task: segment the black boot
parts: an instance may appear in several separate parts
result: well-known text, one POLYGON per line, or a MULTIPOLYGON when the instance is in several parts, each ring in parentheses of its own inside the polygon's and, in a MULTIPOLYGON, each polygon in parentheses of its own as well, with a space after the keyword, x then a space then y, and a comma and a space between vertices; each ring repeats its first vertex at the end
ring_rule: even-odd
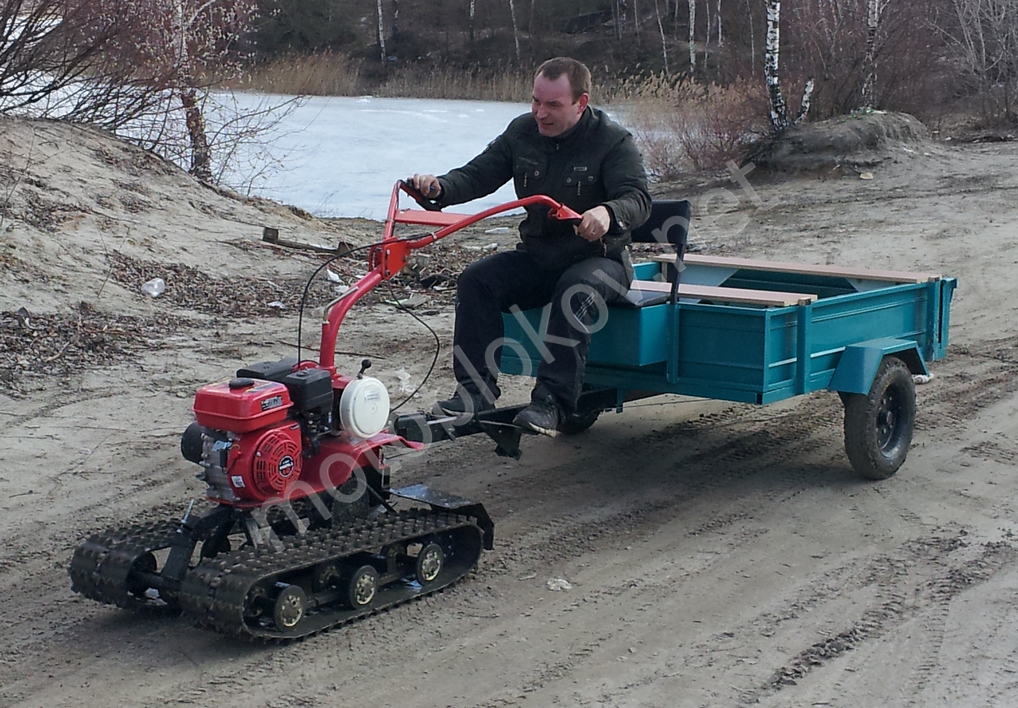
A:
POLYGON ((452 397, 448 399, 439 401, 435 404, 433 412, 437 415, 457 416, 465 418, 464 422, 472 418, 474 414, 495 409, 494 396, 489 393, 483 394, 472 390, 460 385, 452 397))
POLYGON ((563 416, 561 409, 554 395, 535 391, 533 395, 531 404, 518 413, 513 420, 513 424, 532 432, 553 437, 558 435, 558 427, 560 420, 563 416))

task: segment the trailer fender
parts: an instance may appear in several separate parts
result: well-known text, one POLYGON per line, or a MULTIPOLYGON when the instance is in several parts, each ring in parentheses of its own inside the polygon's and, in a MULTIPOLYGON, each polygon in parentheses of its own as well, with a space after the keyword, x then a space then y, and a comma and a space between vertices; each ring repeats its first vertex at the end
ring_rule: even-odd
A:
POLYGON ((827 390, 845 393, 868 394, 881 362, 886 355, 893 355, 901 359, 907 366, 913 375, 919 374, 930 375, 916 341, 891 338, 883 338, 858 343, 845 347, 827 390))

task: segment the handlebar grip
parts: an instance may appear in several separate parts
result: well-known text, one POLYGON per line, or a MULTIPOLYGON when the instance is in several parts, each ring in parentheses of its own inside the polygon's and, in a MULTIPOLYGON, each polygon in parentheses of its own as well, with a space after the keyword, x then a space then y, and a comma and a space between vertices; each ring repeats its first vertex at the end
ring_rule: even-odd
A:
POLYGON ((558 206, 549 208, 548 217, 556 220, 565 222, 574 225, 580 223, 582 216, 574 210, 563 204, 559 204, 558 206))
POLYGON ((410 179, 400 180, 401 187, 419 206, 428 211, 441 211, 441 207, 437 205, 434 201, 428 198, 414 186, 410 179))

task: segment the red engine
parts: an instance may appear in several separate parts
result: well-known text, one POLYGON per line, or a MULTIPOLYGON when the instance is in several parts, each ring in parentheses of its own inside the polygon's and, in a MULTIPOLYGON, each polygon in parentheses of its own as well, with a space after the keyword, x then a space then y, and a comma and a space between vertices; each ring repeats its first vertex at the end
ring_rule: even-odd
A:
POLYGON ((196 394, 193 409, 197 420, 185 433, 180 446, 185 458, 202 465, 209 500, 236 506, 251 507, 284 499, 295 499, 343 485, 357 467, 383 472, 380 446, 405 441, 384 432, 364 438, 340 429, 340 395, 352 380, 341 375, 334 380, 327 370, 312 366, 297 367, 294 359, 255 365, 237 372, 237 378, 202 387, 196 394))

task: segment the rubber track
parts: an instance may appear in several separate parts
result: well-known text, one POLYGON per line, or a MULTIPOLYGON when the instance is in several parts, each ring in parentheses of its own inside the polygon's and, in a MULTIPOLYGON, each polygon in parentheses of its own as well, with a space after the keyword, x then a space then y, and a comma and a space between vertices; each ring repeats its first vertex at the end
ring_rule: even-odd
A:
POLYGON ((282 538, 285 548, 281 552, 245 547, 204 562, 188 572, 182 585, 179 599, 184 612, 202 627, 226 634, 250 639, 269 640, 290 640, 311 635, 440 590, 466 575, 475 566, 480 554, 481 531, 472 519, 442 511, 411 509, 360 522, 352 527, 311 531, 302 536, 282 538), (428 587, 408 592, 396 593, 380 590, 377 602, 369 608, 357 611, 325 608, 308 615, 291 633, 245 623, 244 610, 251 590, 275 576, 282 576, 307 570, 322 562, 338 560, 361 553, 377 553, 386 545, 412 541, 423 536, 458 531, 476 536, 477 553, 471 558, 464 547, 447 560, 447 568, 463 567, 428 587))
POLYGON ((93 600, 131 610, 180 611, 176 607, 151 599, 134 595, 128 591, 127 584, 129 573, 136 560, 146 553, 168 547, 175 538, 180 523, 176 521, 163 521, 107 531, 90 537, 75 550, 69 570, 73 590, 93 600))

